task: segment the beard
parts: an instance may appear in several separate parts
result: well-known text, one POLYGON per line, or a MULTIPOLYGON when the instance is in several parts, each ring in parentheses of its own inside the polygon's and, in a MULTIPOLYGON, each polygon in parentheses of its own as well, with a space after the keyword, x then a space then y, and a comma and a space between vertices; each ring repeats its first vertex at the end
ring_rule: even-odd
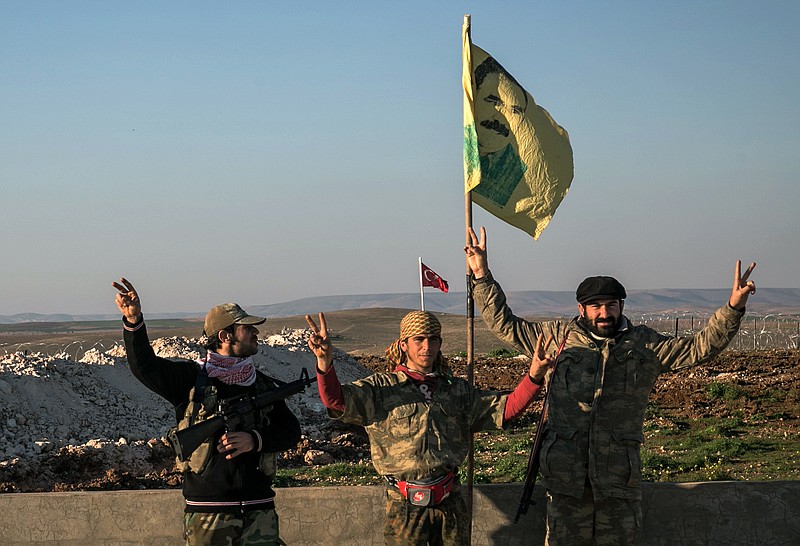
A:
POLYGON ((245 342, 238 342, 232 345, 230 350, 231 354, 229 355, 239 358, 245 358, 258 354, 259 350, 258 341, 249 343, 245 342))
POLYGON ((611 318, 590 320, 584 317, 580 317, 584 326, 593 334, 600 337, 613 337, 619 330, 622 320, 622 315, 616 319, 611 318))

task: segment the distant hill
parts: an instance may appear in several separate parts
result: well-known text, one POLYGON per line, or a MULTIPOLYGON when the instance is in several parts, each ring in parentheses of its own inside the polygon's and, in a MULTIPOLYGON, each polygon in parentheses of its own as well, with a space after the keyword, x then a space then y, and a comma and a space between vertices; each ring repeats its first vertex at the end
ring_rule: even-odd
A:
MULTIPOLYGON (((625 305, 625 312, 636 315, 685 314, 712 312, 725 303, 730 295, 730 289, 660 289, 656 290, 630 290, 625 305)), ((320 312, 383 307, 407 309, 418 309, 420 304, 419 293, 328 296, 306 298, 278 304, 253 306, 248 308, 249 312, 266 317, 290 316, 320 312)), ((516 315, 544 317, 553 316, 565 317, 577 314, 574 291, 518 291, 506 293, 509 304, 516 315)), ((768 314, 800 315, 800 288, 789 289, 763 288, 749 301, 748 312, 761 315, 768 314)), ((425 295, 426 310, 465 315, 465 292, 437 293, 430 292, 425 295)))
MULTIPOLYGON (((0 315, 0 324, 44 323, 73 322, 78 321, 82 322, 97 321, 120 320, 120 314, 82 314, 76 315, 60 313, 59 314, 22 313, 11 315, 0 315)), ((205 311, 201 312, 186 312, 164 313, 147 313, 147 319, 186 319, 201 318, 205 315, 205 311)))
MULTIPOLYGON (((419 293, 324 296, 305 298, 282 303, 263 305, 245 305, 248 312, 270 318, 285 317, 342 310, 380 308, 418 309, 420 304, 419 293)), ((626 314, 633 316, 652 315, 676 315, 709 313, 725 303, 730 293, 730 289, 658 289, 654 290, 631 290, 625 305, 626 314)), ((517 315, 526 317, 571 316, 576 314, 576 304, 573 291, 520 291, 507 293, 509 304, 517 315)), ((756 296, 751 299, 748 308, 749 314, 764 315, 771 314, 800 315, 800 288, 759 288, 756 296)), ((118 314, 100 314, 84 315, 23 313, 14 315, 0 315, 0 324, 12 324, 32 322, 100 321, 118 319, 118 314)), ((425 305, 427 310, 455 314, 465 314, 465 292, 442 293, 430 291, 425 293, 425 305)), ((202 318, 207 310, 194 312, 147 313, 149 319, 202 318)))

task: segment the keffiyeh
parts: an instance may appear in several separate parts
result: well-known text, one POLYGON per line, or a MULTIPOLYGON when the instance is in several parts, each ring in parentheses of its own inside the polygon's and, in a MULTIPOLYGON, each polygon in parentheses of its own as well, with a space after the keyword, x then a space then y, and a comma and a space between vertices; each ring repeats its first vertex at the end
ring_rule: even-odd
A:
MULTIPOLYGON (((432 313, 425 311, 412 311, 403 318, 400 324, 400 337, 396 340, 387 348, 385 353, 388 360, 396 365, 404 364, 407 358, 400 346, 400 342, 416 335, 436 335, 441 336, 441 324, 437 318, 432 313)), ((443 360, 441 353, 438 354, 436 363, 441 364, 443 360)))
POLYGON ((255 383, 256 375, 256 369, 252 357, 243 358, 221 355, 209 350, 205 360, 199 358, 196 362, 201 366, 205 366, 209 378, 216 378, 226 384, 233 385, 249 386, 255 383))

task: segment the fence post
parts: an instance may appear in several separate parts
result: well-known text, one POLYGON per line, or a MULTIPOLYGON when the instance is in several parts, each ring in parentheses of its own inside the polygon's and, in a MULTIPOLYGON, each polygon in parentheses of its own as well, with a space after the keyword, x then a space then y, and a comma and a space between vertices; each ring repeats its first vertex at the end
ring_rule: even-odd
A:
POLYGON ((675 319, 675 336, 677 339, 678 335, 678 327, 679 319, 677 316, 675 319))

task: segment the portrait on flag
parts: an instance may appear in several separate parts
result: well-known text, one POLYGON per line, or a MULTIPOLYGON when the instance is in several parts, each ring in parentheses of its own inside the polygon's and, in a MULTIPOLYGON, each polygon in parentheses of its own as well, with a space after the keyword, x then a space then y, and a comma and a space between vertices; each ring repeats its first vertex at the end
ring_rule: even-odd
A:
POLYGON ((473 191, 473 201, 492 214, 538 238, 569 189, 573 176, 573 157, 568 135, 503 66, 485 51, 471 43, 468 28, 465 24, 464 37, 464 153, 465 191, 473 191))

